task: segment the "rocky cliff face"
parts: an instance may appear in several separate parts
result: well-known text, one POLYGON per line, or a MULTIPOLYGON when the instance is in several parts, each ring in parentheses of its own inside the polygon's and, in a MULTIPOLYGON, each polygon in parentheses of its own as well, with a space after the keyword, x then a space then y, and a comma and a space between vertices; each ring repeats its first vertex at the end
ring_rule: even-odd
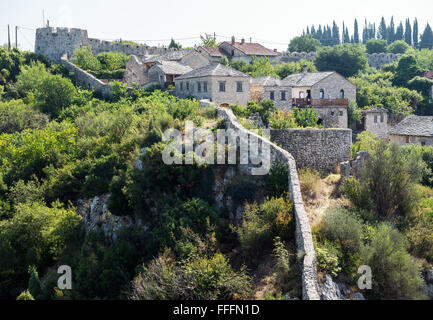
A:
POLYGON ((107 195, 97 196, 92 199, 79 200, 77 204, 77 211, 79 215, 83 217, 84 226, 86 231, 92 230, 97 231, 102 230, 108 239, 115 241, 117 237, 117 234, 120 229, 135 226, 141 226, 142 222, 139 220, 135 221, 130 216, 116 216, 111 214, 108 209, 108 202, 110 195, 106 194, 107 195))

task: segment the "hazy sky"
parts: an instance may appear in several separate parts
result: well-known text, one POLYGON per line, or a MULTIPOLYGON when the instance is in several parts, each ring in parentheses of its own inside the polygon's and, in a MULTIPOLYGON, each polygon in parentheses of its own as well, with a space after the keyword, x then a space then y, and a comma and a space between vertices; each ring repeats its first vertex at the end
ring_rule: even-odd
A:
POLYGON ((220 36, 218 40, 223 41, 235 35, 237 39, 244 38, 259 42, 272 49, 285 50, 291 38, 300 34, 307 25, 331 24, 334 19, 341 28, 342 20, 347 21, 351 33, 354 18, 358 19, 361 31, 365 18, 378 24, 382 15, 389 21, 392 15, 398 21, 418 17, 421 32, 427 22, 433 22, 432 12, 433 4, 431 0, 392 1, 374 0, 359 0, 355 1, 331 0, 290 1, 286 0, 218 0, 211 1, 201 0, 87 0, 0 0, 0 44, 7 43, 7 25, 11 24, 11 38, 14 43, 16 25, 27 28, 20 28, 18 34, 18 42, 22 49, 34 50, 34 31, 30 29, 41 27, 43 23, 43 9, 52 26, 73 27, 87 29, 89 37, 103 39, 143 40, 149 45, 168 44, 172 36, 186 47, 200 42, 199 35, 206 33, 215 33, 220 36))

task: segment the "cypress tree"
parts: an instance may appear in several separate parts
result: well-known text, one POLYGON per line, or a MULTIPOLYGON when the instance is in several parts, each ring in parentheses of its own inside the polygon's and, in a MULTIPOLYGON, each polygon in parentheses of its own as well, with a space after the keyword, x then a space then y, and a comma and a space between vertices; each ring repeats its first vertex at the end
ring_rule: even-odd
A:
POLYGON ((413 46, 416 48, 418 48, 419 42, 419 37, 418 22, 416 18, 415 18, 413 26, 413 46))
POLYGON ((36 268, 35 266, 30 266, 28 271, 30 276, 28 284, 28 290, 33 297, 36 298, 41 295, 42 291, 41 285, 36 268))
POLYGON ((411 46, 412 46, 412 29, 411 24, 409 19, 406 20, 405 37, 405 42, 411 46))
POLYGON ((387 32, 387 28, 386 23, 384 17, 382 17, 378 30, 378 35, 377 33, 378 38, 383 40, 387 40, 388 37, 387 32))
POLYGON ((367 20, 365 19, 364 27, 363 29, 362 42, 365 44, 367 42, 368 38, 369 34, 368 36, 368 31, 367 20))
POLYGON ((356 18, 354 24, 354 29, 353 42, 355 43, 359 43, 360 41, 359 42, 359 38, 358 23, 356 18))
POLYGON ((428 23, 422 35, 421 36, 420 47, 421 49, 426 48, 431 49, 433 46, 433 32, 429 24, 428 23))
POLYGON ((401 21, 397 28, 395 36, 394 41, 399 40, 404 40, 404 28, 402 23, 401 21))
POLYGON ((344 42, 346 43, 350 43, 351 41, 349 33, 347 26, 345 31, 344 38, 344 42))
POLYGON ((335 21, 333 21, 332 34, 333 45, 337 45, 340 44, 340 34, 339 29, 335 21))
POLYGON ((391 21, 389 27, 387 31, 387 39, 388 43, 392 43, 395 39, 395 26, 393 17, 392 16, 391 21))

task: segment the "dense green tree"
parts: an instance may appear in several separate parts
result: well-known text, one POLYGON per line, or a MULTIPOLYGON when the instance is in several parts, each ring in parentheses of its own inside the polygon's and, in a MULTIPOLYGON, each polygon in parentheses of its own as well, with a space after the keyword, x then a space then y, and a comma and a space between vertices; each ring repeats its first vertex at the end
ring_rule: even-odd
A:
POLYGON ((403 86, 401 87, 407 86, 408 81, 421 73, 421 68, 420 68, 414 55, 403 56, 399 61, 393 81, 393 84, 397 86, 403 86))
POLYGON ((209 34, 205 33, 205 35, 200 35, 200 36, 202 43, 203 46, 211 47, 215 47, 219 46, 219 43, 217 43, 216 38, 209 34))
POLYGON ((386 40, 378 39, 371 39, 367 41, 366 45, 367 53, 371 54, 376 53, 386 53, 388 50, 388 45, 386 40))
POLYGON ((398 41, 395 41, 388 46, 388 50, 390 53, 399 54, 403 54, 407 52, 411 47, 405 41, 401 40, 396 40, 398 41))
POLYGON ((78 49, 76 49, 74 53, 74 57, 72 58, 72 62, 81 68, 85 70, 95 71, 99 71, 101 69, 101 65, 99 61, 93 54, 91 47, 90 46, 88 47, 82 47, 78 49))
POLYGON ((430 49, 433 48, 433 32, 429 24, 428 23, 422 35, 421 36, 420 44, 419 45, 422 50, 422 48, 426 48, 430 49))
POLYGON ((316 67, 320 71, 325 71, 334 70, 346 77, 350 77, 367 68, 368 62, 365 53, 365 46, 354 44, 345 44, 343 45, 339 45, 332 47, 324 47, 319 50, 315 62, 316 67))
POLYGON ((169 45, 169 49, 180 49, 183 47, 172 38, 169 45))
POLYGON ((38 299, 42 292, 41 282, 40 282, 38 273, 36 267, 33 265, 29 267, 29 276, 28 290, 32 296, 38 299))
POLYGON ((337 45, 341 43, 340 34, 339 29, 335 21, 333 21, 332 34, 332 45, 337 45))
POLYGON ((396 35, 395 26, 394 22, 394 18, 392 16, 391 18, 390 25, 388 26, 387 31, 387 39, 388 43, 391 43, 397 39, 395 39, 396 35))

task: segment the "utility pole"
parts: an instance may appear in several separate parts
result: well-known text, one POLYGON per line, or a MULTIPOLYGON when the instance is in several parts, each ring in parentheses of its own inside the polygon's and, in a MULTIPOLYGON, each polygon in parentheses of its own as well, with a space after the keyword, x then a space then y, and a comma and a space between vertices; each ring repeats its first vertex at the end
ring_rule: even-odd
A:
POLYGON ((214 32, 214 39, 216 42, 216 32, 214 32))
POLYGON ((11 48, 10 33, 10 27, 8 24, 8 49, 10 52, 11 48))
POLYGON ((44 9, 43 12, 43 28, 45 28, 45 18, 44 9))
POLYGON ((18 32, 18 26, 16 26, 15 29, 15 35, 16 45, 16 49, 18 49, 18 34, 17 36, 18 32))

